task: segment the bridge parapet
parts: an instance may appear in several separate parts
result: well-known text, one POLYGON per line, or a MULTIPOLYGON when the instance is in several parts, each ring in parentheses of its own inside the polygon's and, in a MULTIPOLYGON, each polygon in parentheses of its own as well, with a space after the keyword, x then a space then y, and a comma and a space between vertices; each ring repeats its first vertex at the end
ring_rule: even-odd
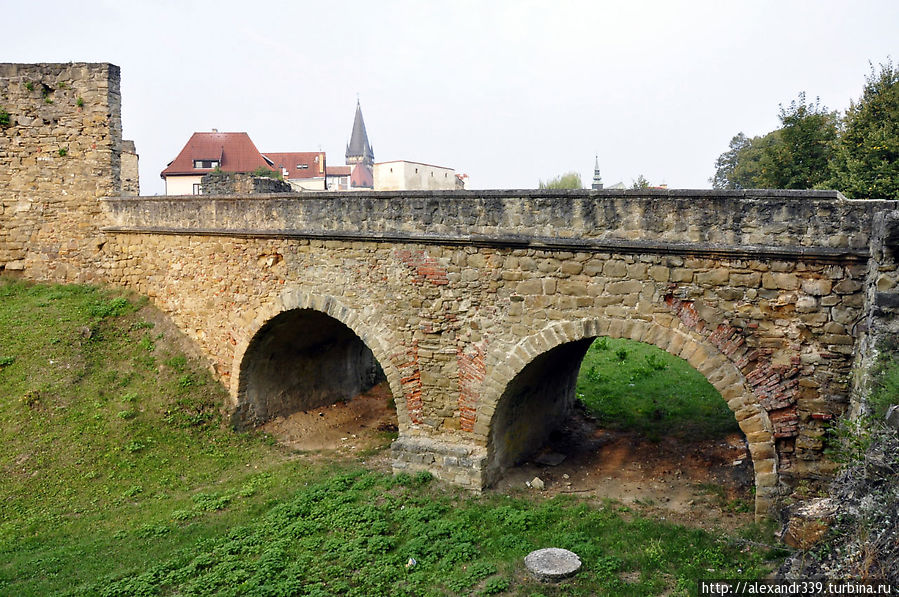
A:
POLYGON ((240 196, 107 198, 104 202, 110 217, 109 231, 139 233, 321 239, 567 250, 618 251, 741 257, 765 256, 797 259, 864 260, 867 256, 873 214, 897 203, 888 201, 868 202, 849 201, 834 191, 727 191, 652 190, 636 191, 505 191, 383 192, 240 196))

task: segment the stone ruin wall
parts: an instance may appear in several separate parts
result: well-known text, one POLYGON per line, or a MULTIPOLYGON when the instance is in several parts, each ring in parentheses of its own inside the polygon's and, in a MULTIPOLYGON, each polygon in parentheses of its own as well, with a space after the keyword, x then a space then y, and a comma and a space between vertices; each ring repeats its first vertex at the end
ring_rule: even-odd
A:
POLYGON ((123 141, 121 160, 121 173, 122 189, 121 194, 124 196, 136 196, 140 195, 139 173, 139 157, 136 150, 134 141, 130 140, 123 141))
POLYGON ((201 180, 202 195, 242 195, 276 193, 288 193, 292 192, 291 186, 285 181, 274 178, 255 176, 251 174, 228 172, 212 172, 203 176, 201 180))
MULTIPOLYGON (((869 409, 865 401, 871 387, 871 374, 881 351, 888 350, 899 353, 899 206, 895 206, 892 210, 880 212, 873 219, 871 246, 864 289, 865 309, 863 317, 859 322, 859 339, 856 349, 852 385, 852 415, 867 414, 869 409)), ((893 402, 899 404, 899 396, 893 402)))
POLYGON ((121 194, 121 170, 122 134, 119 67, 107 63, 18 64, 0 63, 0 109, 9 114, 9 124, 0 129, 0 271, 22 272, 31 279, 63 282, 99 281, 97 263, 103 259, 101 250, 107 238, 100 230, 104 215, 98 198, 121 194))

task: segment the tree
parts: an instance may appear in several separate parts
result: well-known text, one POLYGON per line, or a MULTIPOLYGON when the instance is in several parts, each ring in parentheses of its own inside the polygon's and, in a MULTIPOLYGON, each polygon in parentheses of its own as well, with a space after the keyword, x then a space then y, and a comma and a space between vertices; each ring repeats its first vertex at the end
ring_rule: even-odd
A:
POLYGON ((709 179, 714 189, 740 189, 759 188, 764 186, 765 175, 763 161, 763 157, 771 151, 773 147, 780 142, 780 129, 763 136, 748 138, 742 132, 732 138, 727 152, 721 154, 716 161, 716 171, 715 176, 709 179))
POLYGON ((545 182, 542 180, 539 181, 538 189, 582 189, 583 185, 581 179, 580 174, 572 171, 557 176, 545 182))
POLYGON ((880 73, 876 72, 873 63, 859 102, 852 102, 844 118, 844 129, 838 144, 833 164, 833 185, 851 198, 876 198, 899 199, 899 66, 895 67, 888 58, 887 64, 880 64, 880 73))
POLYGON ((805 94, 801 93, 786 109, 781 105, 779 115, 782 127, 763 136, 750 138, 741 133, 732 138, 729 150, 721 154, 716 161, 716 174, 711 180, 714 188, 729 189, 764 188, 807 189, 825 186, 831 180, 830 160, 834 154, 839 122, 838 113, 829 111, 818 102, 806 104, 805 94))
POLYGON ((650 187, 650 183, 641 173, 633 182, 631 189, 639 190, 640 189, 646 189, 650 187))
POLYGON ((743 188, 735 179, 734 173, 737 167, 745 157, 744 153, 750 147, 752 140, 746 137, 744 133, 741 132, 732 138, 729 144, 729 150, 721 154, 717 159, 715 163, 716 171, 714 176, 709 179, 714 189, 736 189, 743 188))
POLYGON ((816 99, 815 103, 806 104, 806 97, 803 91, 797 100, 793 100, 787 109, 781 105, 779 116, 782 124, 779 141, 772 144, 763 150, 761 160, 762 171, 760 175, 762 187, 790 189, 810 189, 825 186, 831 179, 830 162, 835 150, 839 127, 838 112, 830 112, 816 99))

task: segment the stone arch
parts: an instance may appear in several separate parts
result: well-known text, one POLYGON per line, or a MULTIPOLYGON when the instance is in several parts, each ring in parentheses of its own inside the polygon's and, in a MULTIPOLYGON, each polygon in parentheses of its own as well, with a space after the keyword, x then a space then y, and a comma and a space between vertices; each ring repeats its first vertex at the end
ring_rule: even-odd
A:
MULTIPOLYGON (((754 468, 756 495, 756 517, 766 516, 774 503, 777 492, 777 461, 773 424, 738 366, 701 335, 688 329, 675 317, 664 325, 656 321, 618 318, 587 318, 550 324, 538 332, 522 339, 508 352, 493 351, 487 360, 487 369, 490 373, 482 388, 474 431, 476 441, 487 446, 486 482, 491 483, 509 462, 502 462, 502 451, 495 443, 494 433, 499 423, 497 414, 503 407, 503 399, 508 400, 507 393, 533 363, 549 368, 576 358, 575 376, 585 353, 593 339, 600 336, 629 339, 651 344, 685 360, 711 383, 726 401, 747 440, 754 468)), ((546 412, 542 418, 552 424, 556 412, 546 412)))
MULTIPOLYGON (((237 427, 253 422, 254 416, 247 414, 247 409, 253 407, 248 398, 247 394, 252 375, 251 371, 254 348, 261 341, 272 325, 287 314, 293 313, 310 321, 321 323, 330 326, 328 331, 340 333, 345 339, 355 336, 361 346, 368 350, 386 378, 393 396, 402 396, 401 379, 390 350, 390 332, 382 325, 369 323, 359 311, 346 306, 334 296, 314 294, 298 288, 287 288, 275 300, 261 308, 254 319, 246 327, 246 333, 236 343, 232 371, 238 372, 231 381, 232 420, 237 427)), ((397 416, 401 425, 409 421, 403 400, 396 400, 397 416)))

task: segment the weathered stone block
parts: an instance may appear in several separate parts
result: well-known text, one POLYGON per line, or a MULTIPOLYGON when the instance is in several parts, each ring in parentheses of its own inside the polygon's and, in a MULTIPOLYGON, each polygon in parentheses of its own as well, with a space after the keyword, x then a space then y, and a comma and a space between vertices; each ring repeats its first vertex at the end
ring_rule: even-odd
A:
POLYGON ((648 271, 651 278, 657 282, 668 282, 670 275, 670 271, 668 267, 655 265, 650 267, 648 271))
POLYGON ((818 302, 813 296, 801 296, 797 298, 796 304, 796 311, 799 313, 810 313, 816 311, 818 308, 818 302))
POLYGON ((696 284, 713 285, 724 285, 728 283, 730 276, 730 271, 725 268, 719 268, 704 272, 697 272, 694 277, 696 284))
POLYGON ((584 264, 574 261, 566 261, 562 263, 561 270, 563 274, 572 275, 576 275, 581 273, 584 268, 584 264))
MULTIPOLYGON (((622 295, 626 294, 637 293, 641 291, 643 287, 643 283, 637 280, 627 280, 623 281, 610 282, 606 287, 606 292, 611 295, 622 295)), ((586 287, 584 291, 586 293, 586 287)))
POLYGON ((675 282, 681 282, 688 283, 693 281, 694 270, 686 268, 672 268, 670 272, 670 281, 675 282))
POLYGON ((539 278, 532 278, 518 283, 516 290, 520 295, 528 295, 543 294, 543 281, 539 278))
POLYGON ((807 294, 815 296, 822 296, 830 294, 833 285, 831 280, 826 278, 819 278, 817 279, 803 279, 801 283, 801 289, 807 294))
POLYGON ((850 294, 858 292, 862 287, 861 282, 850 279, 844 279, 833 286, 833 291, 839 294, 850 294))
POLYGON ((615 278, 621 278, 627 276, 627 264, 621 261, 606 261, 602 271, 604 276, 615 278))
POLYGON ((798 276, 792 273, 774 272, 769 272, 762 275, 762 288, 769 289, 795 290, 800 287, 800 282, 798 276))
POLYGON ((761 274, 757 272, 750 272, 748 273, 734 273, 730 274, 729 283, 730 285, 740 287, 754 288, 759 286, 761 279, 761 274))

